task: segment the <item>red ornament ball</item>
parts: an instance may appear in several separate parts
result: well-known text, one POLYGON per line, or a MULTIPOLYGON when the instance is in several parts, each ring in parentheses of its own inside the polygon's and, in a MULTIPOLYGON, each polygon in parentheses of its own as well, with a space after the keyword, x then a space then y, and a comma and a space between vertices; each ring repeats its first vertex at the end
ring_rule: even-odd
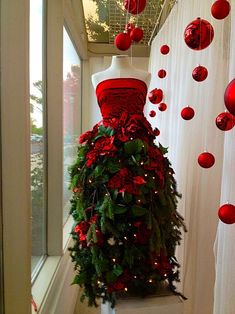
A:
POLYGON ((114 40, 115 45, 119 50, 123 50, 124 51, 129 49, 131 45, 131 40, 129 34, 125 33, 119 33, 115 38, 115 42, 114 40))
POLYGON ((163 97, 163 91, 160 89, 154 88, 156 89, 154 89, 148 94, 148 98, 150 102, 154 104, 158 104, 162 101, 163 97))
POLYGON ((219 208, 218 213, 219 219, 226 224, 231 224, 235 223, 235 206, 231 204, 224 204, 219 208))
POLYGON ((165 78, 167 73, 166 72, 164 69, 160 69, 158 72, 158 77, 161 78, 165 78))
POLYGON ((141 13, 145 8, 146 4, 146 0, 125 0, 124 2, 124 6, 126 10, 130 13, 135 15, 141 13))
POLYGON ((189 24, 188 24, 184 32, 184 40, 188 47, 194 50, 201 50, 209 46, 212 41, 214 37, 214 31, 212 25, 207 21, 203 19, 199 18, 196 19, 189 24))
POLYGON ((169 53, 170 49, 168 45, 163 45, 162 47, 161 45, 160 52, 164 55, 165 55, 169 53))
POLYGON ((130 33, 135 27, 136 26, 132 23, 129 23, 125 25, 125 32, 129 34, 130 34, 130 33))
POLYGON ((233 79, 228 85, 225 91, 224 98, 225 105, 229 112, 235 116, 235 79, 233 79))
POLYGON ((181 112, 181 117, 185 120, 190 120, 194 117, 195 113, 193 108, 188 106, 188 107, 183 108, 181 112))
POLYGON ((153 131, 155 136, 159 136, 160 134, 160 130, 157 128, 156 127, 153 131))
POLYGON ((214 157, 211 153, 207 152, 203 152, 205 153, 201 153, 198 157, 198 161, 199 165, 203 168, 209 168, 213 166, 215 162, 215 158, 214 157))
POLYGON ((225 0, 219 0, 215 1, 211 8, 211 13, 213 17, 220 20, 221 19, 223 19, 228 16, 228 15, 230 11, 231 7, 229 2, 225 0))
POLYGON ((160 103, 158 107, 159 110, 161 111, 165 111, 167 109, 167 105, 164 103, 160 103))
POLYGON ((208 74, 208 69, 207 71, 206 67, 202 66, 199 66, 195 68, 194 69, 192 73, 192 76, 195 81, 199 82, 203 81, 207 78, 208 74))
POLYGON ((156 112, 153 110, 151 110, 149 114, 150 117, 155 117, 156 116, 156 112))
POLYGON ((130 36, 131 40, 135 41, 136 42, 140 42, 138 41, 142 40, 143 36, 143 30, 141 28, 137 27, 135 28, 131 31, 130 36))
POLYGON ((235 123, 235 117, 231 114, 228 112, 222 112, 217 116, 215 121, 216 125, 220 130, 225 131, 231 130, 234 127, 235 123))

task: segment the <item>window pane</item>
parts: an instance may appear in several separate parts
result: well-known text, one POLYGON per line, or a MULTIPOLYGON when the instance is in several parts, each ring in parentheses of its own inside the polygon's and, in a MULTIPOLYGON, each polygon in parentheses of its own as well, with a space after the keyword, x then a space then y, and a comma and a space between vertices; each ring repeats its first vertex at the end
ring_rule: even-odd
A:
POLYGON ((32 207, 32 275, 34 275, 46 253, 46 215, 44 198, 45 200, 45 186, 44 182, 45 172, 45 160, 44 155, 45 137, 44 114, 43 81, 43 0, 30 0, 30 91, 31 121, 31 185, 32 207))
POLYGON ((81 63, 80 59, 68 34, 64 27, 64 40, 63 63, 63 70, 64 102, 63 114, 64 134, 64 222, 65 222, 68 216, 69 206, 69 200, 72 193, 68 190, 70 178, 68 171, 68 167, 73 161, 76 155, 76 149, 77 145, 76 140, 80 132, 81 124, 81 63))

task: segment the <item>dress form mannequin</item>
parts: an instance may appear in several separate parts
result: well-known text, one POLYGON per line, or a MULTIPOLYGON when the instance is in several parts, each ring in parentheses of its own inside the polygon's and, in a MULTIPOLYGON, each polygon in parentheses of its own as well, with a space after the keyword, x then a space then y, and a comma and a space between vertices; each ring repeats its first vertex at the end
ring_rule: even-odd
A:
POLYGON ((148 87, 150 81, 151 75, 150 73, 145 71, 139 70, 132 66, 132 65, 128 56, 126 55, 118 55, 112 57, 112 62, 110 67, 104 71, 98 72, 92 75, 92 83, 95 89, 99 83, 105 80, 115 78, 135 78, 144 81, 148 87))

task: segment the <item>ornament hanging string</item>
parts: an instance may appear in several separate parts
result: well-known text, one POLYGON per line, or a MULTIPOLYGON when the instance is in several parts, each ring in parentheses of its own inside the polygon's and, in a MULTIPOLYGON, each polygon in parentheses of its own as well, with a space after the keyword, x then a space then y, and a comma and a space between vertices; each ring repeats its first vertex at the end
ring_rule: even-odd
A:
MULTIPOLYGON (((230 160, 229 158, 230 164, 230 172, 229 174, 230 178, 229 183, 229 187, 228 191, 229 190, 228 198, 227 202, 229 203, 230 201, 231 203, 235 201, 232 198, 232 192, 233 178, 232 174, 233 174, 235 169, 233 169, 233 157, 232 159, 233 154, 234 150, 235 152, 234 145, 230 145, 230 160)), ((233 127, 232 131, 231 129, 230 137, 229 137, 231 141, 232 143, 232 141, 235 137, 235 133, 234 131, 235 127, 233 127)), ((234 180, 234 186, 235 184, 235 178, 234 180)), ((229 136, 228 134, 227 136, 229 136)))
MULTIPOLYGON (((130 5, 130 1, 128 1, 128 7, 126 11, 126 24, 125 22, 126 26, 129 22, 129 13, 130 5)), ((132 57, 132 43, 131 45, 131 54, 130 58, 131 66, 133 62, 132 57)), ((121 26, 121 23, 120 24, 121 26)))
MULTIPOLYGON (((137 10, 136 23, 135 27, 138 27, 138 23, 139 13, 139 1, 141 0, 137 0, 137 10)), ((133 53, 133 45, 137 44, 134 42, 132 42, 131 47, 131 63, 132 65, 133 53)))

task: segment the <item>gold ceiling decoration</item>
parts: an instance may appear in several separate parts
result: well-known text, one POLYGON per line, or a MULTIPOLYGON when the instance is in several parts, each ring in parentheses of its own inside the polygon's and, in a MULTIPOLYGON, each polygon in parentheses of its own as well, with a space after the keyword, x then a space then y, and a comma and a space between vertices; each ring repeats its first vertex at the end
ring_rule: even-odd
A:
POLYGON ((129 22, 136 24, 144 30, 144 39, 138 44, 143 45, 148 45, 151 40, 157 33, 165 21, 176 1, 177 0, 147 0, 147 4, 144 11, 140 14, 136 15, 131 15, 124 9, 123 0, 83 0, 85 19, 88 37, 89 42, 106 43, 113 44, 115 36, 119 33, 124 31, 126 23, 129 22))

